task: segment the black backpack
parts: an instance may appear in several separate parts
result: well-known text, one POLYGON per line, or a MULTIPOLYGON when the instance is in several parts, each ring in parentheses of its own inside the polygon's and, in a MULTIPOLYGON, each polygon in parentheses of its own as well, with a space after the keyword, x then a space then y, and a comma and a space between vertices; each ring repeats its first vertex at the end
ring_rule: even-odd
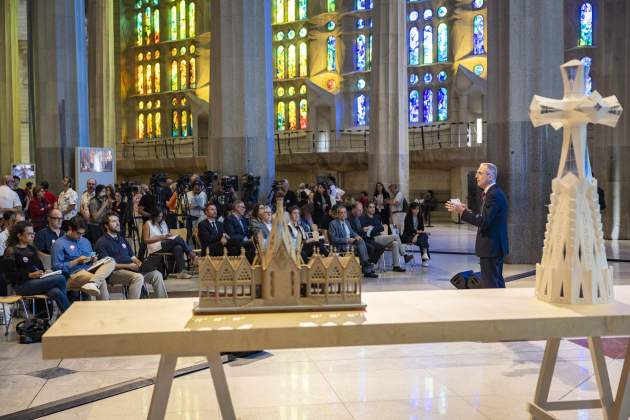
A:
POLYGON ((31 318, 25 320, 21 322, 16 325, 16 331, 19 337, 19 342, 22 344, 29 344, 34 343, 41 342, 42 336, 47 330, 50 326, 48 319, 31 318))

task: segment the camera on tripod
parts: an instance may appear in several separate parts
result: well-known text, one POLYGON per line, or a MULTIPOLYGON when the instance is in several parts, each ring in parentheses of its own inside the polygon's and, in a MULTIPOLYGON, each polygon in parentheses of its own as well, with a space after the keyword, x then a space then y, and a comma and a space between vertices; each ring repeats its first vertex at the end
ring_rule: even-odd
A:
POLYGON ((183 174, 177 179, 176 184, 176 188, 179 193, 186 191, 191 189, 191 174, 183 174))
POLYGON ((139 185, 137 182, 133 181, 129 182, 130 181, 124 181, 119 185, 118 190, 123 197, 132 197, 135 192, 139 191, 139 185))
POLYGON ((162 173, 157 173, 152 175, 151 175, 149 183, 151 189, 154 190, 161 188, 162 185, 166 183, 167 175, 168 174, 162 173))
POLYGON ((218 175, 216 172, 212 171, 205 171, 199 178, 204 185, 206 189, 206 191, 211 192, 212 192, 214 182, 218 180, 218 175))
POLYGON ((260 185, 260 181, 261 177, 259 176, 254 176, 251 174, 245 174, 242 178, 242 191, 247 192, 252 192, 258 189, 260 185))
POLYGON ((223 176, 221 179, 220 183, 221 187, 223 193, 230 193, 232 190, 237 191, 238 189, 238 176, 223 176))

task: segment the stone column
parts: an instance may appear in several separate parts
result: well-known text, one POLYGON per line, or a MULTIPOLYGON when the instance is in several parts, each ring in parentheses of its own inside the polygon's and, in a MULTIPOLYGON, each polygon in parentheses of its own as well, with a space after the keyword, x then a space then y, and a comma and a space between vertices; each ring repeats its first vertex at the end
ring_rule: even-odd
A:
POLYGON ((114 147, 116 143, 115 81, 114 28, 114 3, 110 0, 91 0, 87 2, 88 22, 88 52, 89 110, 90 141, 92 146, 99 147, 114 147))
POLYGON ((20 161, 20 131, 19 104, 18 51, 17 12, 18 0, 1 0, 0 5, 0 134, 0 175, 9 174, 11 167, 11 163, 20 161))
POLYGON ((535 263, 541 259, 551 182, 557 171, 562 138, 560 132, 556 132, 551 128, 533 128, 528 115, 529 105, 534 94, 540 94, 548 97, 561 98, 563 94, 561 75, 558 66, 562 64, 564 55, 563 32, 563 2, 540 0, 503 0, 488 2, 488 92, 487 99, 488 141, 487 150, 488 160, 496 164, 499 172, 498 184, 507 194, 509 205, 508 233, 510 241, 509 263, 535 263))
POLYGON ((229 175, 241 175, 248 172, 261 177, 259 199, 265 196, 275 175, 273 135, 272 59, 271 44, 271 2, 256 0, 212 0, 210 12, 212 33, 210 63, 211 84, 208 165, 210 169, 229 175))
POLYGON ((89 146, 88 83, 85 19, 85 5, 83 0, 31 1, 31 45, 33 60, 33 81, 35 93, 34 120, 34 138, 38 180, 48 179, 53 192, 61 188, 61 180, 64 175, 74 175, 74 148, 78 146, 89 146))
POLYGON ((368 155, 368 176, 369 188, 373 188, 376 182, 400 184, 400 189, 408 198, 409 190, 408 106, 407 95, 407 47, 406 24, 406 5, 404 0, 375 0, 374 5, 374 29, 373 62, 370 91, 370 129, 368 155))

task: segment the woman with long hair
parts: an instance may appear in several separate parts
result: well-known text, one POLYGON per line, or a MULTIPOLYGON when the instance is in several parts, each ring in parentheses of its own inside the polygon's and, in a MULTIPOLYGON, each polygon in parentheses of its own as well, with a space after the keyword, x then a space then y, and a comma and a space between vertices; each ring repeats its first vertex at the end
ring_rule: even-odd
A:
POLYGON ((410 204, 404 220, 404 230, 400 240, 404 243, 416 245, 420 248, 422 261, 422 266, 428 267, 430 258, 429 251, 428 235, 424 230, 424 226, 421 214, 420 213, 420 204, 415 202, 410 204))
POLYGON ((385 188, 383 182, 377 182, 375 186, 373 197, 373 201, 376 206, 376 214, 378 214, 383 224, 390 224, 390 207, 389 202, 390 196, 389 192, 385 188))
POLYGON ((69 308, 70 303, 66 295, 66 278, 61 274, 52 275, 42 278, 44 274, 44 267, 33 244, 34 236, 33 226, 27 222, 18 222, 10 229, 3 261, 4 272, 8 281, 19 295, 45 294, 56 303, 61 313, 69 308))
POLYGON ((42 228, 46 225, 48 212, 53 208, 52 204, 47 201, 45 197, 45 191, 41 186, 36 186, 33 191, 33 199, 30 200, 29 204, 28 211, 34 230, 36 231, 42 228))
POLYGON ((322 222, 324 221, 326 215, 332 206, 331 199, 329 194, 327 185, 324 183, 319 183, 316 188, 316 191, 314 195, 313 211, 312 215, 314 223, 318 226, 322 226, 322 222))

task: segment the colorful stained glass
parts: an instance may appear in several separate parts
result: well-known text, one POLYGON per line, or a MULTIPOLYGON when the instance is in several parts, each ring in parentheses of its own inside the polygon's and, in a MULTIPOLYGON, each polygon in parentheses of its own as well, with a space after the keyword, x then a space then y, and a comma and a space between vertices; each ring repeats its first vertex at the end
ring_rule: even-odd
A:
POLYGON ((182 97, 180 101, 181 106, 184 107, 187 105, 187 101, 186 97, 182 97))
POLYGON ((185 0, 181 0, 179 4, 179 39, 182 39, 186 38, 186 2, 185 0))
POLYGON ((178 65, 177 61, 172 61, 171 64, 170 86, 170 87, 172 91, 174 91, 178 89, 178 79, 179 81, 178 72, 178 65))
POLYGON ((154 54, 154 58, 157 59, 160 57, 160 51, 158 50, 156 50, 154 54))
POLYGON ((149 138, 153 138, 153 115, 149 112, 146 117, 146 137, 149 138))
POLYGON ((170 9, 169 18, 169 28, 170 40, 176 40, 177 38, 177 8, 174 4, 170 9))
POLYGON ((179 112, 175 109, 172 113, 172 126, 171 133, 172 137, 179 137, 180 133, 180 125, 179 112))
POLYGON ((437 121, 446 121, 448 118, 448 93, 447 88, 442 87, 438 91, 437 98, 438 96, 437 111, 437 121))
POLYGON ((423 80, 425 84, 429 84, 432 83, 433 79, 433 77, 432 73, 428 72, 426 72, 423 77, 423 80))
POLYGON ((151 60, 152 56, 151 50, 150 52, 149 50, 146 54, 146 59, 147 61, 151 60))
POLYGON ((289 30, 287 34, 287 38, 290 40, 294 39, 295 37, 295 31, 293 30, 289 30))
POLYGON ((327 22, 327 24, 326 26, 328 31, 330 31, 334 30, 336 26, 335 22, 331 20, 332 21, 327 22))
POLYGON ((423 43, 422 47, 423 51, 423 64, 428 64, 433 63, 433 28, 429 25, 425 25, 423 32, 423 43))
POLYGON ((195 3, 191 2, 188 6, 188 37, 191 38, 196 36, 196 8, 195 3))
POLYGON ((443 70, 439 72, 437 77, 439 82, 444 82, 448 79, 448 75, 446 71, 443 70))
POLYGON ((299 75, 301 77, 308 77, 308 55, 307 46, 305 42, 303 42, 299 44, 299 75))
POLYGON ((364 34, 359 34, 356 39, 355 54, 356 66, 356 70, 361 71, 365 71, 366 67, 366 38, 364 34))
POLYGON ((410 12, 408 17, 409 21, 414 22, 418 20, 419 15, 418 11, 414 10, 410 12))
POLYGON ((363 90, 365 88, 366 84, 365 79, 361 78, 357 80, 356 85, 357 89, 359 90, 363 90))
POLYGON ((484 70, 484 66, 482 64, 478 64, 473 67, 473 71, 477 76, 481 76, 483 74, 484 70))
POLYGON ((480 9, 484 4, 484 0, 473 0, 472 5, 473 9, 480 9))
POLYGON ((283 102, 279 102, 277 106, 276 121, 276 126, 277 130, 285 130, 286 127, 285 122, 285 103, 283 102))
POLYGON ((284 38, 284 32, 280 31, 281 32, 276 33, 276 40, 278 41, 282 41, 284 38))
POLYGON ((183 56, 186 54, 187 50, 185 46, 182 46, 180 49, 180 55, 183 56))
POLYGON ((141 100, 138 104, 138 108, 141 110, 145 109, 144 108, 144 102, 142 101, 141 100))
POLYGON ((189 63, 189 81, 188 79, 189 84, 189 88, 196 88, 196 60, 193 56, 193 58, 190 58, 189 63))
POLYGON ((485 44, 484 25, 484 18, 482 15, 478 15, 473 18, 473 55, 480 55, 485 54, 485 49, 484 42, 485 44))
POLYGON ((156 109, 160 108, 161 104, 161 102, 158 98, 158 101, 157 99, 155 103, 155 107, 156 109))
POLYGON ((369 6, 368 0, 356 0, 356 10, 366 10, 369 6))
POLYGON ((277 96, 279 97, 283 97, 285 93, 285 89, 282 87, 278 87, 276 93, 277 91, 277 96))
POLYGON ((294 96, 296 92, 294 86, 289 86, 287 90, 288 97, 289 96, 294 96))
POLYGON ((308 107, 307 100, 302 98, 299 102, 299 128, 302 129, 306 129, 308 125, 308 107))
POLYGON ((180 89, 186 89, 188 86, 187 80, 188 78, 188 68, 187 61, 185 60, 181 60, 179 64, 180 87, 180 89))
POLYGON ((336 11, 336 0, 327 0, 327 12, 331 13, 336 11))
POLYGON ((138 65, 137 70, 137 93, 143 96, 144 92, 144 81, 145 83, 144 74, 144 66, 142 65, 138 65))
POLYGON ((365 28, 365 22, 363 18, 359 18, 358 20, 357 18, 356 25, 357 29, 361 29, 365 28))
POLYGON ((151 22, 152 16, 151 9, 152 8, 148 7, 145 9, 144 18, 144 37, 145 45, 149 45, 150 44, 151 36, 151 22))
POLYGON ((189 127, 188 111, 186 110, 182 110, 181 115, 181 133, 182 137, 188 137, 190 134, 188 129, 189 127))
POLYGON ((585 84, 585 93, 587 94, 591 94, 592 92, 592 78, 590 74, 590 70, 592 65, 592 60, 590 57, 586 56, 581 59, 581 63, 582 62, 584 66, 585 84))
POLYGON ((154 66, 153 76, 154 80, 154 92, 159 93, 161 90, 161 74, 160 63, 155 63, 154 66))
POLYGON ((297 77, 297 64, 296 49, 295 45, 289 45, 287 52, 287 70, 288 78, 293 78, 297 77))
POLYGON ((448 27, 446 23, 440 23, 437 28, 437 62, 444 62, 448 61, 448 27))
POLYGON ((302 95, 305 95, 307 93, 307 89, 306 85, 301 85, 299 89, 299 93, 302 95))
POLYGON ((355 103, 356 101, 356 111, 355 126, 363 126, 367 125, 367 118, 368 108, 367 99, 364 94, 361 94, 356 97, 355 103))
POLYGON ((139 114, 137 120, 137 138, 139 139, 143 139, 145 135, 145 118, 144 114, 139 114))
POLYGON ((433 93, 431 89, 425 89, 423 95, 423 123, 433 123, 433 93))
POLYGON ((580 28, 578 46, 593 46, 593 10, 592 6, 590 2, 583 2, 580 8, 580 17, 579 15, 580 28))
POLYGON ((306 37, 306 36, 308 32, 306 28, 304 27, 299 30, 299 36, 302 38, 306 37))
POLYGON ((276 19, 276 23, 283 23, 285 20, 284 13, 285 9, 285 5, 284 0, 276 0, 275 3, 276 7, 276 11, 275 15, 276 19))
POLYGON ((191 136, 193 135, 193 116, 192 112, 189 112, 188 119, 188 135, 191 136))
POLYGON ((150 95, 153 91, 153 83, 152 72, 152 68, 151 64, 146 65, 145 74, 145 83, 146 93, 150 95))
POLYGON ((155 112, 154 116, 155 132, 155 137, 159 138, 162 137, 161 120, 161 112, 155 112))
POLYGON ((177 55, 177 48, 173 47, 171 50, 171 56, 174 57, 177 55))
POLYGON ((136 45, 141 46, 143 42, 143 12, 142 14, 141 12, 137 14, 136 19, 136 45))
POLYGON ((427 21, 428 21, 432 20, 433 16, 433 13, 431 9, 425 9, 423 13, 423 19, 427 21))
POLYGON ((295 16, 296 8, 295 0, 287 0, 287 22, 291 22, 295 21, 296 15, 295 16))
POLYGON ((298 18, 299 20, 303 20, 307 18, 307 0, 298 0, 298 18))
POLYGON ((408 59, 409 65, 419 65, 419 47, 420 43, 419 38, 419 31, 417 27, 412 27, 409 31, 409 55, 408 59))
POLYGON ((291 101, 288 105, 288 120, 289 130, 293 130, 297 129, 297 109, 295 101, 291 101))
POLYGON ((326 83, 327 89, 331 91, 335 89, 336 84, 334 79, 328 79, 326 83))
POLYGON ((409 84, 411 85, 415 85, 418 83, 419 79, 419 78, 418 74, 414 73, 411 73, 409 77, 409 84))
POLYGON ((371 33, 368 38, 366 58, 366 69, 367 71, 371 71, 372 65, 371 67, 372 61, 372 47, 373 43, 372 42, 373 38, 371 33))
POLYGON ((438 17, 442 18, 446 16, 448 11, 448 10, 446 7, 442 6, 437 9, 437 13, 438 17))
POLYGON ((327 39, 327 71, 336 71, 336 38, 333 36, 329 36, 327 39))
POLYGON ((409 103, 408 107, 409 109, 409 123, 420 123, 420 96, 418 90, 412 90, 409 94, 409 103))
POLYGON ((284 46, 278 46, 276 50, 276 78, 280 80, 284 79, 285 77, 285 51, 284 46))
POLYGON ((154 43, 157 43, 156 44, 160 42, 160 13, 158 9, 153 10, 153 25, 154 43))
POLYGON ((152 101, 148 101, 147 104, 147 109, 150 110, 153 108, 153 103, 152 101))

